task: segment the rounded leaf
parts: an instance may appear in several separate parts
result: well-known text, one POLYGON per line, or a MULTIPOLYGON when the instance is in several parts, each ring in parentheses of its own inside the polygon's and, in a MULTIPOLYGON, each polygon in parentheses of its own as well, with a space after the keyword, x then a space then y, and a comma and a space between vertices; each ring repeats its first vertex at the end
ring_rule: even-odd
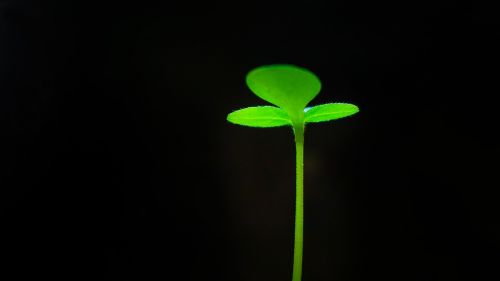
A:
POLYGON ((290 119, 287 113, 283 110, 277 107, 269 106, 259 106, 255 107, 250 107, 238 110, 231 113, 227 116, 227 120, 232 123, 245 126, 265 128, 268 127, 276 127, 290 125, 292 124, 290 119))
POLYGON ((282 64, 277 64, 273 65, 269 65, 256 68, 249 72, 246 78, 246 82, 251 91, 261 98, 283 109, 292 115, 301 113, 306 106, 321 90, 321 82, 315 74, 306 69, 292 65, 282 64))
POLYGON ((359 112, 359 108, 355 105, 347 103, 327 103, 329 104, 324 104, 316 106, 309 108, 305 112, 304 119, 306 123, 317 122, 321 122, 333 120, 349 116, 359 112))

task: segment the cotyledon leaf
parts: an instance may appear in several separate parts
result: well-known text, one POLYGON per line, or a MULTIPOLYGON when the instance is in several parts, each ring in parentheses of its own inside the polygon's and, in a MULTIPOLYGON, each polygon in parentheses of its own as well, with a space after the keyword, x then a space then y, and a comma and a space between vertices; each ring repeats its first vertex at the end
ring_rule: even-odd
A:
POLYGON ((313 73, 306 69, 292 65, 282 64, 275 64, 258 67, 249 72, 246 78, 246 83, 253 93, 265 100, 281 108, 292 115, 300 114, 306 106, 321 90, 321 83, 318 77, 313 73))
POLYGON ((358 112, 359 108, 355 105, 347 103, 328 103, 308 108, 305 112, 304 119, 306 123, 321 122, 333 120, 346 117, 354 114, 358 112))
POLYGON ((250 107, 234 111, 227 116, 227 120, 232 123, 245 126, 265 128, 268 127, 275 127, 291 125, 291 121, 287 113, 283 110, 277 107, 271 106, 258 106, 254 107, 250 107))

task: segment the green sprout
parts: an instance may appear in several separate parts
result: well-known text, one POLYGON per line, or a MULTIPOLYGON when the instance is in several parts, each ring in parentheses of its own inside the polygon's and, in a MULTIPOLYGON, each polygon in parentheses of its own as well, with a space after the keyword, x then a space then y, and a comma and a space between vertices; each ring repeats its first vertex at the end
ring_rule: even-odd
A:
POLYGON ((296 192, 295 215, 294 249, 293 270, 292 281, 300 281, 302 273, 302 261, 303 249, 304 195, 303 191, 304 133, 306 124, 333 120, 353 115, 359 111, 357 106, 347 103, 329 103, 310 107, 306 107, 311 100, 318 95, 321 89, 321 82, 315 74, 305 69, 292 65, 276 64, 258 67, 249 72, 246 77, 246 82, 251 91, 259 97, 276 106, 262 106, 250 107, 234 111, 227 116, 228 121, 235 124, 246 126, 263 128, 285 126, 291 126, 294 132, 296 152, 296 192))

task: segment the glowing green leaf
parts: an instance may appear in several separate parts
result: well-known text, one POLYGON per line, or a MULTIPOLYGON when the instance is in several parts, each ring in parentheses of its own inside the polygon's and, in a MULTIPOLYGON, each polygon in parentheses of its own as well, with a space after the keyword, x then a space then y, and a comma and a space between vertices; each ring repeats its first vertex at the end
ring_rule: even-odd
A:
POLYGON ((275 65, 261 66, 249 72, 246 78, 246 82, 248 86, 257 96, 285 110, 291 115, 301 114, 306 105, 318 94, 321 89, 321 83, 315 74, 303 68, 291 65, 277 64, 275 65))
POLYGON ((285 111, 277 107, 271 106, 258 106, 256 107, 250 107, 238 110, 231 113, 226 117, 228 121, 235 124, 253 127, 276 127, 280 126, 291 125, 290 119, 285 111))
POLYGON ((354 114, 358 112, 359 108, 353 104, 345 103, 327 103, 329 104, 324 104, 312 107, 306 110, 304 118, 306 123, 317 122, 321 122, 333 120, 349 116, 354 114))

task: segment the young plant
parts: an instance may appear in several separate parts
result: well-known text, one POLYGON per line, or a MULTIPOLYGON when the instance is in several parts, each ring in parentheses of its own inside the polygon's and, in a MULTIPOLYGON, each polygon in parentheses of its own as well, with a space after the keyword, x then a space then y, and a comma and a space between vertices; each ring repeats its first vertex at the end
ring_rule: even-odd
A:
POLYGON ((292 65, 277 64, 258 67, 249 72, 246 77, 246 82, 251 91, 259 97, 276 106, 260 106, 244 108, 230 113, 227 117, 228 121, 235 124, 246 126, 263 128, 285 126, 291 126, 294 132, 296 151, 296 192, 295 215, 294 250, 292 281, 300 281, 302 273, 303 235, 304 209, 303 205, 304 199, 303 186, 304 129, 307 123, 323 122, 337 119, 353 115, 359 111, 358 107, 352 104, 344 103, 330 103, 309 107, 305 107, 321 91, 321 82, 315 74, 303 68, 292 65))

